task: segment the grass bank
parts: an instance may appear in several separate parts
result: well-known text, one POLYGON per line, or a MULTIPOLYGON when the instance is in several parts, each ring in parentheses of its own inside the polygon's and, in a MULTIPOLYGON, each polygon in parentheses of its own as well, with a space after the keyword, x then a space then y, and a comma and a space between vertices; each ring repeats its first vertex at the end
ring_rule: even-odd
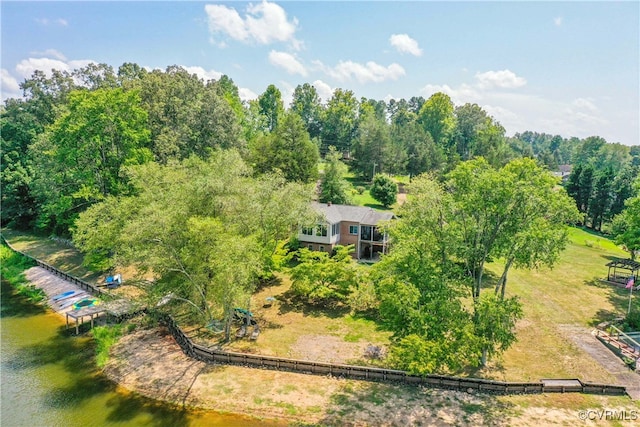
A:
POLYGON ((11 284, 16 290, 18 294, 26 298, 33 303, 40 304, 46 300, 46 296, 44 292, 29 283, 24 275, 24 271, 35 265, 32 261, 25 257, 12 251, 12 250, 3 244, 0 247, 0 266, 1 280, 11 284))

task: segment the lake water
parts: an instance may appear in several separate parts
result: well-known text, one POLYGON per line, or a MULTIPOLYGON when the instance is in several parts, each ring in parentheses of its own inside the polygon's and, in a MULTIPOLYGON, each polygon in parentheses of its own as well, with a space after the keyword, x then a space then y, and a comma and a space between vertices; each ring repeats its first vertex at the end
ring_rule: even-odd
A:
POLYGON ((93 362, 94 349, 90 338, 68 334, 61 316, 34 305, 15 295, 11 286, 3 282, 1 292, 0 329, 1 333, 0 362, 0 427, 45 427, 62 426, 67 427, 110 426, 261 426, 282 424, 265 422, 245 417, 208 412, 188 411, 146 398, 120 389, 97 371, 93 362))

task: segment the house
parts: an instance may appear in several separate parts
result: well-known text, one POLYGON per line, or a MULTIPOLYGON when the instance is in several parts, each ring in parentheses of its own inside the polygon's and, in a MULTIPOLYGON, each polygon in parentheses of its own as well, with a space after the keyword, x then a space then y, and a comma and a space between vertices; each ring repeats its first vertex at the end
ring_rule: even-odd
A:
POLYGON ((301 247, 305 247, 311 250, 331 252, 336 245, 355 245, 354 259, 376 261, 381 253, 386 253, 388 249, 388 235, 380 230, 381 223, 395 218, 394 214, 390 212, 379 211, 368 207, 330 204, 332 203, 320 203, 314 202, 312 206, 322 220, 315 225, 301 228, 298 237, 301 247))

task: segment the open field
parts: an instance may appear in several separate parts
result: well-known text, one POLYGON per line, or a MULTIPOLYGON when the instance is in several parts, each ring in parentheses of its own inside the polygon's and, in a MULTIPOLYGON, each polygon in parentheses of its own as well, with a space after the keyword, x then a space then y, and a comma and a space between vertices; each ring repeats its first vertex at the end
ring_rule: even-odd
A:
MULTIPOLYGON (((598 279, 606 277, 607 271, 606 263, 613 257, 626 257, 625 253, 608 240, 575 228, 570 233, 571 241, 556 267, 551 270, 544 268, 537 271, 511 270, 506 294, 519 296, 523 304, 524 317, 518 324, 518 340, 503 356, 501 360, 481 375, 498 379, 511 380, 534 380, 551 377, 579 378, 590 381, 615 381, 591 356, 580 349, 571 338, 578 331, 589 331, 600 322, 624 315, 628 301, 628 291, 600 283, 598 279)), ((496 262, 488 268, 496 275, 500 274, 502 265, 496 262)))

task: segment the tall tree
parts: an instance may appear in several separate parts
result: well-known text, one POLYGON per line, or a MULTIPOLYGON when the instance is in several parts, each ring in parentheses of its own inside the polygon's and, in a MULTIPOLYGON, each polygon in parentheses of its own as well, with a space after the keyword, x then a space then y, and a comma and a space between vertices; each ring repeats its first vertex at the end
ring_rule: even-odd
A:
POLYGON ((256 140, 251 147, 251 160, 257 172, 264 173, 279 170, 287 180, 308 183, 317 180, 317 165, 319 158, 318 148, 310 139, 302 120, 296 113, 285 113, 278 126, 272 134, 256 140))
POLYGON ((388 159, 390 144, 389 128, 387 124, 376 117, 372 110, 361 119, 356 138, 352 146, 353 154, 352 169, 364 178, 373 178, 376 170, 380 172, 386 170, 388 159))
POLYGON ((25 229, 33 226, 39 207, 32 191, 32 181, 35 173, 33 161, 28 152, 29 147, 38 135, 43 132, 44 127, 30 111, 27 105, 29 101, 11 99, 6 101, 5 106, 0 114, 0 139, 2 158, 0 164, 0 177, 2 208, 1 213, 2 223, 15 227, 25 229))
POLYGON ((419 121, 429 133, 437 145, 450 154, 451 140, 455 125, 454 106, 449 96, 443 93, 439 92, 430 97, 422 106, 418 115, 419 121))
POLYGON ((350 153, 352 141, 355 135, 357 114, 358 110, 358 102, 352 91, 340 89, 336 89, 328 102, 322 118, 322 135, 321 133, 322 144, 321 151, 325 153, 329 146, 334 146, 341 153, 350 153))
POLYGON ((635 260, 638 253, 640 253, 640 177, 634 182, 634 195, 625 201, 625 209, 613 219, 612 229, 616 242, 621 245, 629 252, 631 259, 635 260))
POLYGON ((38 163, 38 173, 34 184, 43 207, 39 221, 42 228, 66 235, 79 211, 107 196, 126 193, 130 188, 121 170, 124 165, 144 163, 153 157, 147 147, 149 136, 146 113, 140 106, 140 98, 136 92, 125 92, 121 89, 101 89, 90 92, 82 90, 73 92, 69 95, 68 109, 30 149, 38 163))
POLYGON ((348 168, 340 161, 341 157, 340 153, 336 151, 334 147, 329 147, 329 151, 325 157, 325 162, 324 172, 321 178, 320 187, 319 201, 324 203, 331 202, 337 204, 350 204, 351 200, 349 194, 349 184, 343 178, 348 168))
POLYGON ((592 196, 589 201, 587 214, 588 214, 592 229, 600 231, 604 220, 609 216, 610 207, 613 202, 612 185, 615 177, 613 169, 609 167, 598 173, 594 179, 592 196))
POLYGON ((320 136, 322 128, 321 120, 323 109, 320 97, 317 92, 316 88, 308 83, 296 87, 293 94, 293 99, 291 105, 291 110, 300 116, 304 123, 309 134, 312 139, 320 136))
POLYGON ((271 84, 267 88, 264 93, 259 96, 258 100, 258 104, 260 108, 260 112, 266 119, 266 124, 267 126, 266 131, 271 132, 276 129, 280 117, 283 113, 284 109, 281 92, 275 85, 271 84))
POLYGON ((424 175, 413 180, 411 187, 412 198, 402 205, 399 211, 399 219, 389 225, 389 232, 394 244, 389 254, 374 266, 373 278, 380 301, 380 315, 383 322, 393 333, 390 355, 391 362, 397 367, 418 374, 427 374, 448 369, 456 372, 477 357, 470 313, 462 302, 462 298, 468 294, 467 277, 451 255, 456 252, 459 231, 455 222, 453 200, 440 183, 424 175))
POLYGON ((308 209, 307 189, 296 184, 288 184, 280 177, 254 180, 238 153, 232 150, 215 151, 206 161, 193 157, 182 162, 164 166, 154 163, 128 168, 135 190, 135 195, 108 198, 105 202, 93 206, 81 214, 74 232, 74 242, 87 255, 93 252, 95 261, 101 254, 117 265, 134 265, 140 276, 131 280, 138 284, 147 303, 155 306, 160 301, 170 301, 159 309, 171 311, 190 309, 195 319, 204 324, 213 319, 224 319, 228 338, 234 307, 248 307, 250 295, 267 266, 266 261, 280 241, 294 232, 308 209))

